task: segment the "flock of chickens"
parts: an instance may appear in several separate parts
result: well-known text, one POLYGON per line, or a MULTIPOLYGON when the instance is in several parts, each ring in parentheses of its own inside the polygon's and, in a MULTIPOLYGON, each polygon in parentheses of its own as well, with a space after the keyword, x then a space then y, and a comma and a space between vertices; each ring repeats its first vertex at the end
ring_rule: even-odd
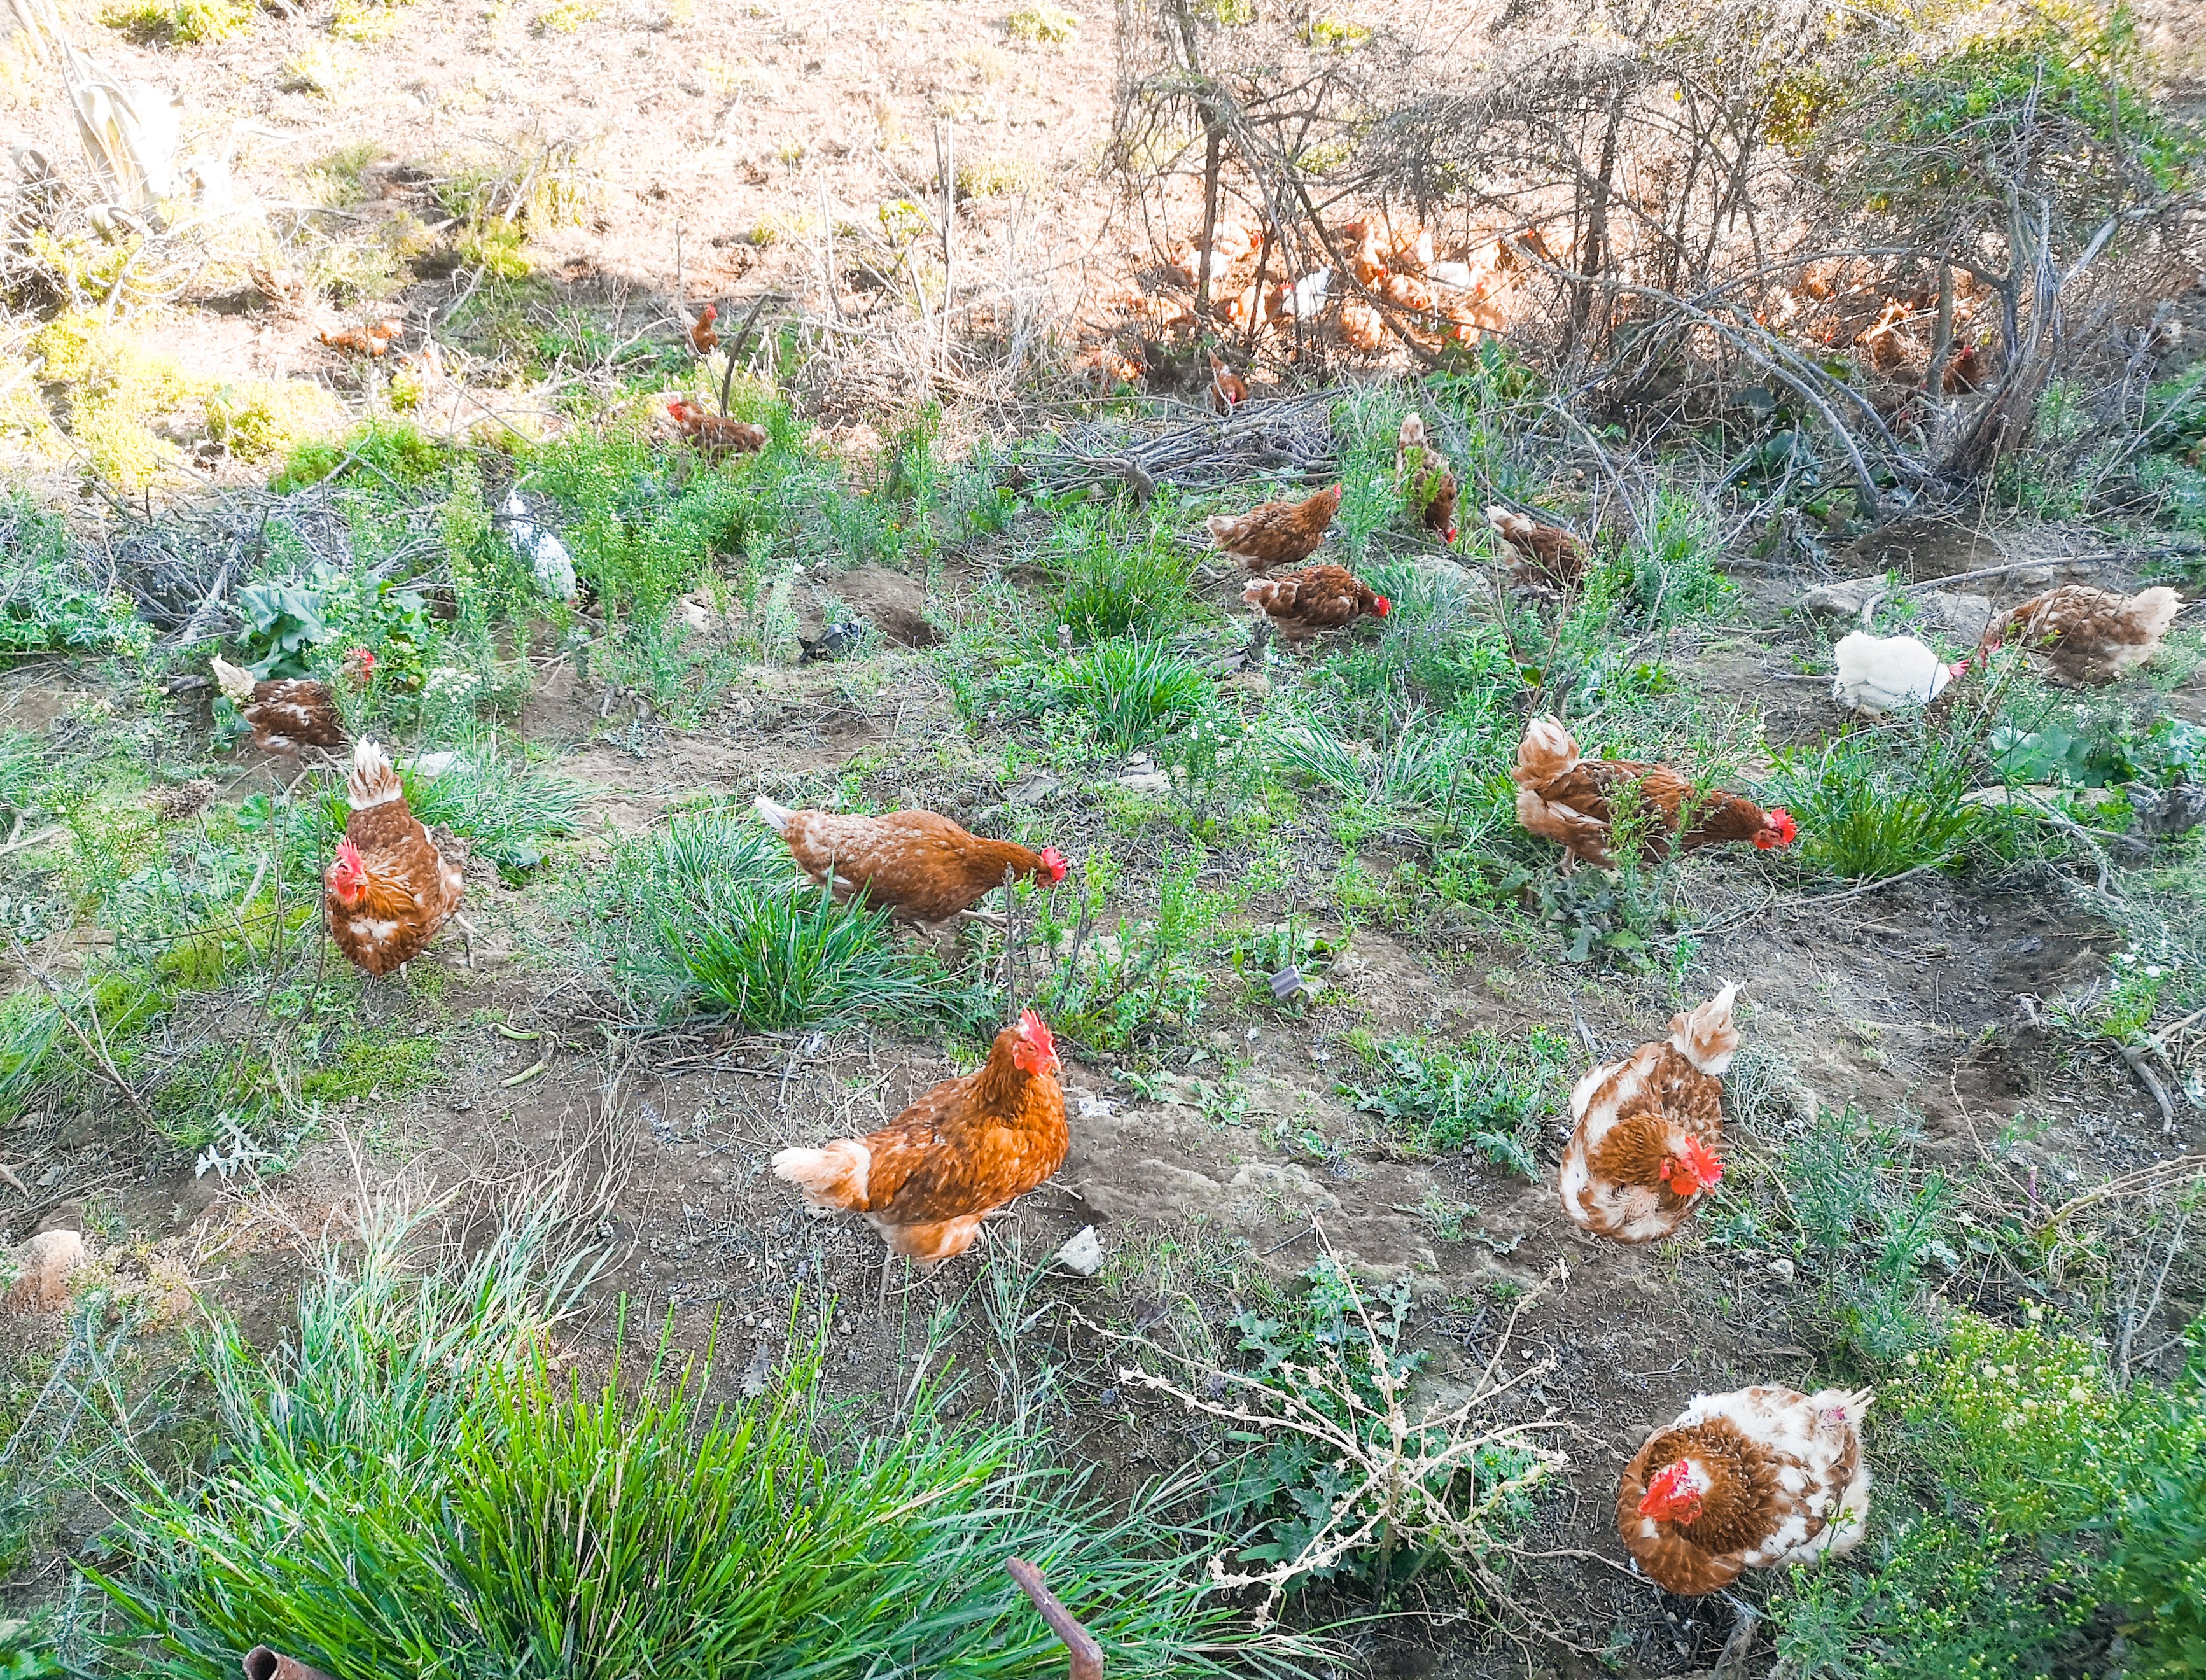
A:
MULTIPOLYGON (((1675 1594, 1710 1593, 1749 1569, 1839 1552, 1861 1539, 1870 1480, 1859 1433, 1869 1394, 1758 1387, 1698 1399, 1639 1450, 1619 1482, 1617 1517, 1624 1541, 1649 1577, 1675 1594)), ((968 1250, 987 1218, 1047 1181, 1064 1163, 1071 1142, 1051 1028, 1031 1010, 997 1034, 983 1066, 929 1091, 880 1131, 777 1153, 772 1168, 817 1211, 859 1213, 885 1238, 883 1297, 895 1256, 934 1266, 968 1250)), ((1671 1022, 1668 1037, 1586 1073, 1570 1095, 1574 1129, 1558 1177, 1563 1212, 1591 1237, 1631 1245, 1668 1236, 1685 1224, 1722 1179, 1721 1080, 1738 1045, 1732 986, 1671 1022)), ((331 690, 313 679, 262 680, 218 658, 214 676, 265 751, 294 756, 350 751, 346 831, 325 875, 326 926, 340 950, 370 976, 403 968, 450 920, 463 931, 464 843, 413 815, 393 761, 373 740, 349 741, 331 690)), ((1585 758, 1559 721, 1541 716, 1528 724, 1512 772, 1521 826, 1563 847, 1568 867, 1732 842, 1776 849, 1796 840, 1794 819, 1732 793, 1696 791, 1690 777, 1667 765, 1585 758)), ((761 796, 754 807, 807 877, 837 897, 888 909, 901 922, 938 929, 969 915, 991 891, 1020 879, 1054 886, 1069 871, 1059 853, 975 836, 941 815, 918 809, 873 816, 788 808, 761 796)), ((1291 645, 1389 611, 1389 603, 1339 565, 1273 574, 1315 553, 1339 506, 1339 486, 1208 522, 1213 542, 1252 575, 1243 595, 1291 645)), ((1984 652, 2017 635, 2078 680, 2106 680, 2149 656, 2179 605, 2170 590, 2125 598, 2071 585, 2022 604, 1985 632, 1984 652)), ((1836 697, 1863 712, 1935 700, 1971 663, 1947 665, 1914 639, 1853 636, 1839 644, 1836 697)), ((1520 581, 1535 588, 1567 588, 1582 576, 1588 549, 1576 536, 1497 506, 1487 513, 1520 581)), ((1412 414, 1398 439, 1397 482, 1423 524, 1452 540, 1458 491, 1452 474, 1412 414)), ((338 679, 367 681, 374 661, 361 650, 338 679)))

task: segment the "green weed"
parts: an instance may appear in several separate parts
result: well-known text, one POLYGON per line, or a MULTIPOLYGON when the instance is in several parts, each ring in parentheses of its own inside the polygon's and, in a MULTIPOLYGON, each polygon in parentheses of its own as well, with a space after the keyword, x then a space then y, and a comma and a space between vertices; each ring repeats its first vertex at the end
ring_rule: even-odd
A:
POLYGON ((826 887, 756 894, 719 914, 663 928, 665 942, 680 950, 697 992, 745 1026, 765 1030, 868 1017, 909 1020, 924 1015, 943 1000, 939 975, 895 940, 889 912, 839 907, 826 887))
POLYGON ((1574 1059, 1568 1040, 1548 1028, 1537 1028, 1524 1040, 1505 1043, 1488 1034, 1474 1034, 1457 1046, 1441 1047, 1408 1036, 1377 1040, 1359 1028, 1349 1034, 1348 1044, 1373 1076, 1368 1082, 1343 1081, 1339 1091, 1356 1109, 1383 1117, 1410 1147, 1421 1152, 1474 1152, 1536 1183, 1541 1172, 1536 1153, 1545 1123, 1568 1087, 1574 1059))
POLYGON ((1176 533, 1179 515, 1177 497, 1160 494, 1142 509, 1130 513, 1116 506, 1082 504, 1058 516, 1039 561, 1050 575, 1054 622, 1070 624, 1076 639, 1088 643, 1118 637, 1169 639, 1209 616, 1192 591, 1193 559, 1179 545, 1176 533))
POLYGON ((1092 646, 1064 679, 1066 697, 1087 715, 1101 742, 1119 752, 1142 747, 1200 718, 1213 704, 1214 687, 1205 671, 1154 643, 1113 639, 1092 646))

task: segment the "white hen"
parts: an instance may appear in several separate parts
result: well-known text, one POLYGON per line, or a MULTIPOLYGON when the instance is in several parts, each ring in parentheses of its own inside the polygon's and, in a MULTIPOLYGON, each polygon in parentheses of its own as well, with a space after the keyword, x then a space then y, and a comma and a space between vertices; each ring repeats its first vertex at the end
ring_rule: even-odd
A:
POLYGON ((1834 651, 1837 669, 1832 691, 1834 699, 1859 714, 1874 717, 1905 707, 1928 705, 1966 665, 1965 660, 1948 664, 1922 640, 1911 636, 1879 638, 1857 630, 1839 641, 1834 651))
POLYGON ((502 510, 515 546, 530 560, 533 570, 540 586, 557 600, 571 600, 577 593, 577 581, 572 558, 557 535, 538 530, 529 517, 516 485, 510 492, 502 510))

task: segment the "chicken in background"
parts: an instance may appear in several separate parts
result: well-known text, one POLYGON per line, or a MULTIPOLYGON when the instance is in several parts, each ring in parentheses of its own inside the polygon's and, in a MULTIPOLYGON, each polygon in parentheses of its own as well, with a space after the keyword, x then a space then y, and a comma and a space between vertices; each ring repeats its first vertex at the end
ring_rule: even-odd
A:
POLYGON ((1444 456, 1428 443, 1421 415, 1412 413, 1404 418, 1398 433, 1395 480, 1423 527, 1452 545, 1458 535, 1454 518, 1459 496, 1458 485, 1444 456))
POLYGON ((1585 545, 1571 532, 1541 523, 1506 508, 1496 505, 1486 509, 1487 523, 1495 531, 1515 580, 1520 584, 1540 588, 1572 587, 1583 579, 1589 557, 1585 545))
POLYGON ((1243 599, 1260 611, 1283 643, 1292 646, 1351 624, 1358 617, 1368 615, 1383 618, 1391 611, 1391 602, 1360 581, 1345 568, 1328 564, 1250 582, 1243 591, 1243 599))
POLYGON ((382 976, 417 956, 448 920, 455 920, 467 938, 468 964, 473 968, 472 926, 458 914, 468 849, 454 835, 441 827, 432 833, 410 812, 397 771, 376 742, 364 739, 355 745, 349 780, 346 833, 325 877, 325 917, 332 938, 347 958, 372 976, 382 976))
POLYGON ((1238 560, 1247 570, 1261 575, 1278 566, 1296 563, 1306 558, 1321 545, 1339 506, 1342 487, 1335 485, 1299 502, 1267 502, 1237 516, 1209 515, 1205 524, 1216 548, 1238 560))
POLYGON ((1212 377, 1208 392, 1208 405, 1217 412, 1230 416, 1237 407, 1249 400, 1249 390, 1244 380, 1213 349, 1209 352, 1212 377))
POLYGON ((1063 1165, 1070 1146, 1053 1036, 1031 1009, 995 1036, 986 1063, 975 1072, 935 1087, 887 1126, 862 1138, 837 1138, 820 1148, 781 1149, 771 1160, 776 1176, 799 1187, 812 1208, 860 1212, 887 1242, 880 1290, 885 1302, 891 1267, 897 1254, 932 1267, 967 1251, 978 1235, 983 1215, 1042 1185, 1063 1165))
POLYGON ((500 512, 516 550, 528 558, 534 575, 545 592, 557 601, 569 602, 575 599, 579 584, 571 557, 557 534, 540 530, 531 519, 517 484, 510 489, 500 512))
POLYGON ((1871 1479, 1859 1426, 1873 1399, 1869 1391, 1824 1390, 1810 1396, 1774 1385, 1696 1398, 1673 1422, 1649 1438, 1619 1479, 1617 1509, 1620 1536, 1644 1573, 1667 1593, 1697 1596, 1728 1587, 1745 1569, 1819 1562, 1857 1546, 1865 1531, 1871 1479))
MULTIPOLYGON (((254 679, 250 672, 214 656, 212 670, 220 691, 252 727, 253 745, 264 752, 296 759, 310 748, 326 753, 345 748, 349 741, 334 694, 327 685, 314 678, 254 679)), ((346 656, 345 671, 364 685, 372 676, 376 661, 372 651, 357 647, 346 656)))
POLYGON ((1380 312, 1371 304, 1361 299, 1350 297, 1344 300, 1340 311, 1339 324, 1343 341, 1351 349, 1364 354, 1376 353, 1385 343, 1385 325, 1380 312))
POLYGON ((1379 295, 1398 307, 1417 313, 1430 311, 1434 306, 1434 287, 1422 279, 1409 274, 1390 272, 1382 277, 1374 289, 1379 295))
POLYGON ((2073 682, 2096 684, 2108 683, 2154 657, 2183 605, 2174 589, 2158 586, 2129 597, 2088 586, 2069 584, 2034 596, 1993 618, 1981 644, 1987 652, 2006 642, 2016 642, 2027 652, 2045 654, 2056 674, 2073 682))
POLYGON ((1833 699, 1858 714, 1875 718, 1901 709, 1927 706, 1968 668, 1968 661, 1945 662, 1927 645, 1914 636, 1878 637, 1857 630, 1843 638, 1833 650, 1836 669, 1832 691, 1833 699))
POLYGON ((1739 1045, 1732 1012, 1738 987, 1733 983, 1694 1010, 1672 1017, 1666 1040, 1643 1045, 1627 1058, 1594 1068, 1577 1082, 1570 1099, 1576 1127, 1562 1161, 1559 1184, 1565 1212, 1576 1224, 1594 1235, 1631 1244, 1666 1237, 1682 1226, 1722 1177, 1721 1078, 1739 1045))
POLYGON ((1790 845, 1797 837, 1797 825, 1783 808, 1763 809, 1743 796, 1720 791, 1696 792, 1690 778, 1669 766, 1638 761, 1582 760, 1575 740, 1557 719, 1542 716, 1529 722, 1511 775, 1517 786, 1515 807, 1521 827, 1565 846, 1568 863, 1614 868, 1613 823, 1624 813, 1645 819, 1637 849, 1647 859, 1660 861, 1676 845, 1684 849, 1744 840, 1765 851, 1790 845))
POLYGON ((1273 312, 1274 317, 1310 319, 1322 313, 1327 303, 1333 271, 1328 266, 1307 274, 1290 285, 1283 281, 1278 288, 1273 312))
POLYGON ((945 817, 926 810, 906 810, 873 816, 790 809, 760 795, 754 802, 760 819, 784 838, 796 862, 815 883, 827 884, 839 901, 862 895, 873 905, 887 908, 902 921, 939 925, 970 910, 991 891, 1005 885, 1006 874, 1055 885, 1064 879, 1069 865, 1052 846, 1036 852, 1015 843, 977 837, 945 817))
POLYGON ((704 305, 696 319, 687 325, 687 336, 695 353, 701 358, 708 356, 717 349, 719 341, 714 325, 717 319, 717 304, 708 301, 704 305))
POLYGON ((1961 343, 1954 349, 1947 365, 1942 381, 1944 393, 1949 395, 1976 392, 1992 378, 1988 359, 1978 347, 1972 343, 1961 343))
POLYGON ((351 354, 378 360, 385 355, 404 332, 403 321, 393 317, 359 327, 318 333, 318 341, 324 345, 351 354))
POLYGON ((712 414, 683 397, 668 401, 667 410, 684 439, 708 456, 718 458, 734 454, 756 452, 765 448, 769 437, 764 427, 712 414))
MULTIPOLYGON (((1246 228, 1231 222, 1220 222, 1213 229, 1210 270, 1211 284, 1213 293, 1222 284, 1232 265, 1248 255, 1257 241, 1246 228)), ((1168 258, 1168 265, 1174 277, 1190 290, 1197 289, 1201 259, 1201 241, 1199 235, 1173 247, 1168 258)))

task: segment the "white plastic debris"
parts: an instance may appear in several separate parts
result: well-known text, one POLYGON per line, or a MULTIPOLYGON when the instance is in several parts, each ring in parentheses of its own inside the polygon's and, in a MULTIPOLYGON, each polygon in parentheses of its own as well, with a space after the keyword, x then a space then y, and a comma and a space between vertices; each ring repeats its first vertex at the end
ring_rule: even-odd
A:
POLYGON ((1115 1112, 1114 1105, 1108 1099, 1095 1093, 1082 1093, 1078 1111, 1080 1118, 1089 1119, 1111 1117, 1115 1112))
POLYGON ((1101 1267, 1104 1257, 1103 1250, 1094 1228, 1091 1225, 1084 1227, 1062 1246, 1055 1258, 1070 1270, 1083 1277, 1094 1277, 1101 1267))

